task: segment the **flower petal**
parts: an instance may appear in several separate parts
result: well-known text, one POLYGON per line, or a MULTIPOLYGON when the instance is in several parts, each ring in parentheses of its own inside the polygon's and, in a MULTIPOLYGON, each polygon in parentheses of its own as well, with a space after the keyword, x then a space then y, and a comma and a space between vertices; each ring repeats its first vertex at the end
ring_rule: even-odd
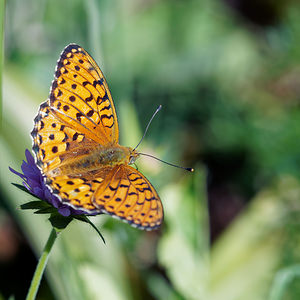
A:
POLYGON ((66 217, 70 215, 71 214, 70 209, 69 207, 63 206, 59 208, 58 207, 58 212, 62 215, 66 217))
POLYGON ((44 193, 42 189, 38 186, 37 186, 33 188, 33 194, 40 198, 41 199, 43 199, 44 193))
POLYGON ((25 154, 28 164, 33 165, 35 164, 35 161, 31 153, 27 148, 25 151, 25 154))
POLYGON ((16 171, 10 167, 9 166, 9 170, 13 173, 17 175, 23 179, 25 179, 25 176, 22 174, 16 171))
POLYGON ((31 193, 33 193, 32 189, 31 188, 27 183, 28 182, 24 181, 22 183, 25 188, 31 193))
POLYGON ((23 161, 23 164, 22 162, 21 168, 23 172, 26 177, 31 177, 35 175, 35 173, 31 166, 28 164, 26 163, 28 162, 23 161))

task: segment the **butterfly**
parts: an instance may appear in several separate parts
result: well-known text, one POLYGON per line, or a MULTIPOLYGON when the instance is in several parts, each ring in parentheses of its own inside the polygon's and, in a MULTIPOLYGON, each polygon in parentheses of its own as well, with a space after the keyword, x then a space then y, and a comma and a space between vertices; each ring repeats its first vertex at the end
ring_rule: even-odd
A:
POLYGON ((163 208, 160 198, 152 185, 143 174, 131 166, 139 156, 138 152, 132 148, 119 145, 119 132, 117 115, 109 88, 102 72, 92 57, 81 47, 75 44, 70 44, 63 51, 57 63, 54 80, 53 80, 49 98, 40 105, 38 113, 34 120, 34 127, 31 133, 33 141, 33 150, 36 163, 41 171, 46 185, 52 193, 56 195, 60 201, 76 209, 82 210, 89 214, 105 213, 122 220, 139 229, 153 230, 161 225, 163 218, 163 208))

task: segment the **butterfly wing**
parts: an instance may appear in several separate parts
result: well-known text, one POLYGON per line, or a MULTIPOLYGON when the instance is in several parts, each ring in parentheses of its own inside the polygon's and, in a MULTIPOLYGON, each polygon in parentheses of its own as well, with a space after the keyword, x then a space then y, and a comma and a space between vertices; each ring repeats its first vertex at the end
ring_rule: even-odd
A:
POLYGON ((136 228, 151 230, 160 226, 163 218, 163 209, 159 196, 149 181, 138 171, 127 165, 118 165, 114 167, 104 166, 97 170, 79 174, 56 174, 55 172, 78 156, 87 154, 100 145, 104 147, 117 144, 119 132, 117 118, 113 102, 105 78, 96 63, 84 49, 77 45, 71 44, 65 48, 58 62, 54 80, 51 88, 50 99, 42 104, 36 117, 34 128, 31 134, 33 139, 33 148, 37 164, 41 170, 47 185, 51 190, 63 202, 75 208, 82 209, 89 213, 94 212, 105 212, 126 221, 136 228))
POLYGON ((94 172, 89 172, 79 177, 72 177, 63 175, 51 178, 47 178, 47 184, 51 189, 52 193, 56 194, 60 198, 62 202, 68 204, 74 208, 84 210, 88 213, 101 212, 106 213, 125 221, 132 226, 140 229, 153 230, 157 228, 161 225, 163 218, 163 210, 161 201, 157 193, 151 184, 140 172, 128 165, 118 165, 114 167, 104 167, 94 172))
POLYGON ((50 99, 43 103, 40 107, 38 114, 35 119, 34 129, 31 134, 33 139, 33 148, 36 158, 37 164, 45 174, 63 163, 67 163, 75 155, 87 154, 87 151, 93 149, 99 144, 104 146, 111 145, 118 143, 118 138, 119 132, 117 118, 112 98, 105 79, 100 69, 90 55, 81 47, 74 44, 70 44, 63 51, 58 62, 50 94, 50 99))
POLYGON ((161 225, 163 218, 163 210, 161 201, 157 193, 151 184, 140 172, 128 165, 116 165, 101 183, 95 192, 92 200, 93 204, 102 211, 125 221, 133 226, 141 229, 152 230, 157 228, 161 225))
POLYGON ((33 141, 33 146, 32 148, 35 155, 37 165, 46 176, 50 171, 67 162, 75 156, 87 154, 88 150, 97 147, 97 143, 88 137, 83 133, 77 131, 77 129, 61 120, 49 106, 48 102, 44 102, 40 107, 38 114, 34 121, 34 128, 31 134, 33 141))
POLYGON ((85 211, 90 214, 91 213, 98 213, 100 212, 99 208, 95 207, 92 202, 93 196, 98 189, 101 184, 107 176, 112 170, 112 167, 104 167, 99 170, 95 171, 91 171, 81 174, 81 176, 70 176, 64 175, 46 178, 46 185, 50 188, 52 193, 56 195, 60 200, 62 202, 76 209, 79 209, 85 211))
POLYGON ((50 106, 59 118, 82 133, 84 133, 92 139, 102 145, 108 145, 118 142, 119 133, 117 117, 112 98, 106 81, 100 69, 90 55, 81 47, 74 44, 69 44, 63 51, 58 62, 50 95, 50 106))

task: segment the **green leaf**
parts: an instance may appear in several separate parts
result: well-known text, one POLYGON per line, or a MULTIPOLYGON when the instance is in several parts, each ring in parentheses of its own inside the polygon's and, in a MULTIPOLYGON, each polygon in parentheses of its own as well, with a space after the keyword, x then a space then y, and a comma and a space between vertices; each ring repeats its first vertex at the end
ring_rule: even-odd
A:
POLYGON ((34 212, 34 214, 45 214, 52 213, 56 212, 56 209, 54 207, 50 206, 51 207, 42 208, 37 211, 34 212))
POLYGON ((104 243, 105 244, 106 244, 105 240, 103 236, 96 226, 90 221, 86 215, 77 215, 79 216, 74 216, 74 218, 80 221, 90 224, 96 231, 104 243))
POLYGON ((69 223, 73 220, 74 217, 71 216, 65 217, 56 212, 54 214, 53 212, 49 218, 49 220, 51 224, 58 234, 60 232, 67 227, 69 223))
POLYGON ((14 183, 11 184, 13 185, 19 189, 36 198, 40 200, 40 198, 38 198, 38 197, 27 190, 26 187, 25 187, 22 185, 14 183))
POLYGON ((288 290, 289 286, 293 280, 300 277, 300 264, 295 264, 297 265, 290 266, 281 270, 277 272, 273 281, 272 288, 271 286, 270 300, 278 300, 285 299, 284 296, 285 292, 288 290))
POLYGON ((36 200, 38 201, 31 201, 24 204, 20 205, 20 208, 24 210, 29 209, 41 209, 50 207, 50 203, 49 205, 47 202, 40 200, 36 200))
POLYGON ((23 185, 15 183, 13 183, 11 184, 20 189, 21 189, 21 190, 29 193, 29 192, 23 185))

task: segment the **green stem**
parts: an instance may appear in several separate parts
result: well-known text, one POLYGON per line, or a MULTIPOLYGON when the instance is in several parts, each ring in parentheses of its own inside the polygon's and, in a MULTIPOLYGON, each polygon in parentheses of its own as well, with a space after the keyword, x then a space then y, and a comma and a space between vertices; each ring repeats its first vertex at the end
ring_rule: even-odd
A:
POLYGON ((57 237, 57 234, 54 228, 53 228, 51 232, 47 242, 45 246, 41 257, 40 258, 33 277, 31 283, 26 299, 27 300, 34 300, 36 297, 37 292, 47 263, 51 249, 57 237))
POLYGON ((5 16, 5 9, 6 1, 4 0, 0 0, 0 130, 2 127, 2 90, 3 86, 2 82, 3 76, 3 69, 4 51, 4 36, 5 16))

